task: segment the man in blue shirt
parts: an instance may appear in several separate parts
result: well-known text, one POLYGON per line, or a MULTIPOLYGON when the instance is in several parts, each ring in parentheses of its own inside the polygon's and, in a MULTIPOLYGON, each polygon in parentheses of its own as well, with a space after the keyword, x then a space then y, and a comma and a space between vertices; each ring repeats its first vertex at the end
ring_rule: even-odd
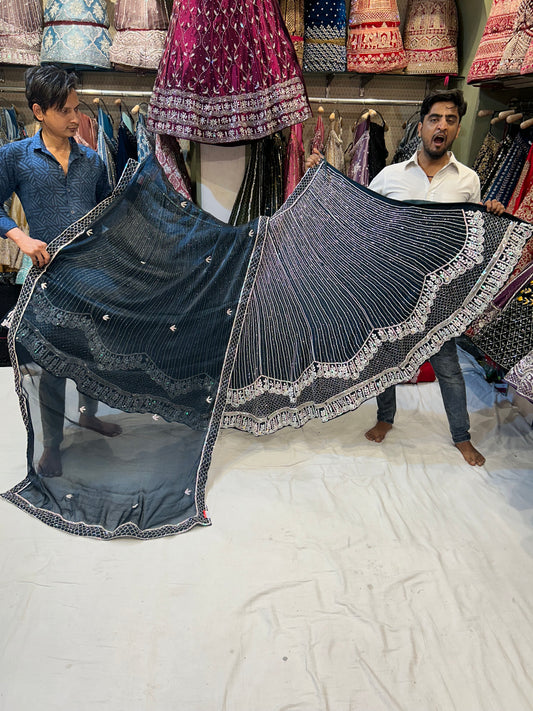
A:
MULTIPOLYGON (((104 165, 96 152, 77 143, 74 139, 79 123, 79 103, 76 92, 77 76, 55 66, 31 67, 25 72, 27 102, 41 128, 34 137, 11 143, 0 149, 0 235, 13 241, 36 267, 43 267, 51 260, 46 246, 70 225, 84 216, 109 194, 110 190, 104 165), (2 205, 13 193, 17 194, 23 206, 31 235, 26 234, 5 212, 2 205)), ((40 401, 42 417, 44 450, 37 469, 44 476, 60 475, 62 470, 59 449, 63 436, 65 380, 54 377, 43 371, 40 383, 40 401)), ((107 436, 115 436, 121 431, 118 426, 96 418, 97 401, 80 396, 81 403, 79 424, 107 436)))

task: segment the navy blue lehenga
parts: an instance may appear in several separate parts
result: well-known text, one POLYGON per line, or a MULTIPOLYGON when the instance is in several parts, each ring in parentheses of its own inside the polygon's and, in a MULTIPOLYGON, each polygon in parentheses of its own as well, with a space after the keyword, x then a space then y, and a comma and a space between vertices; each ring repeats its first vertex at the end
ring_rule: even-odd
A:
POLYGON ((205 488, 211 455, 220 425, 264 435, 287 425, 298 427, 314 416, 327 420, 354 408, 393 383, 407 379, 442 343, 460 333, 489 303, 509 275, 533 226, 514 219, 498 218, 476 205, 414 205, 388 200, 349 180, 325 163, 307 173, 286 203, 275 214, 235 228, 221 223, 175 192, 154 160, 149 157, 129 182, 49 245, 54 257, 46 269, 29 272, 10 329, 10 347, 21 406, 28 433, 27 478, 2 496, 49 524, 75 534, 105 538, 128 536, 150 538, 181 532, 210 521, 205 504, 205 488), (67 380, 60 476, 45 476, 38 468, 43 449, 43 405, 38 386, 43 373, 67 380), (99 401, 97 417, 122 427, 121 435, 110 438, 79 426, 78 391, 99 401))

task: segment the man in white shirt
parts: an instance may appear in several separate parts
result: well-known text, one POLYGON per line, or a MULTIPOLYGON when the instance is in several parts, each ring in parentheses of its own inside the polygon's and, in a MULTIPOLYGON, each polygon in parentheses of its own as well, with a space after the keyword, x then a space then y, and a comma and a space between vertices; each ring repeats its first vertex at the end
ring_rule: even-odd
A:
MULTIPOLYGON (((450 149, 460 130, 460 122, 467 109, 460 89, 436 93, 425 98, 421 110, 418 132, 421 139, 421 147, 409 160, 386 167, 371 182, 369 188, 387 197, 403 201, 418 202, 422 201, 441 202, 480 202, 480 184, 478 176, 474 171, 457 161, 450 149)), ((470 438, 465 385, 457 354, 455 342, 451 340, 444 344, 440 351, 429 359, 437 376, 454 444, 470 465, 483 465, 486 459, 471 443, 470 438)), ((380 443, 392 427, 396 410, 395 388, 391 387, 378 397, 377 424, 365 433, 367 439, 380 443)), ((506 208, 497 201, 488 201, 485 205, 490 212, 501 215, 506 208)))
MULTIPOLYGON (((384 196, 402 201, 417 202, 480 203, 480 183, 477 174, 471 169, 457 161, 450 149, 460 130, 460 122, 467 109, 461 90, 438 92, 426 97, 422 103, 418 131, 421 141, 421 147, 409 160, 385 167, 370 184, 369 188, 384 196)), ((451 339, 430 360, 438 379, 449 424, 453 442, 468 463, 472 465, 483 465, 486 459, 471 443, 469 430, 470 426, 466 403, 466 388, 458 359, 455 341, 451 339)), ((396 410, 395 386, 378 396, 377 424, 364 434, 371 441, 382 442, 392 427, 396 410)), ((487 210, 499 215, 506 210, 500 202, 492 200, 485 203, 487 210)), ((321 157, 316 151, 307 161, 307 168, 317 164, 321 157)))

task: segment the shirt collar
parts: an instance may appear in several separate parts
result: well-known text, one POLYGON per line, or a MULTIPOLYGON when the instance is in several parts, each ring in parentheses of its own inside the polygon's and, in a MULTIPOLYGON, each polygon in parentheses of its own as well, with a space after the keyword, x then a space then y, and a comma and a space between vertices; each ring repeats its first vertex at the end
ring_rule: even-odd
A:
MULTIPOLYGON (((440 170, 448 169, 448 166, 452 166, 457 171, 459 170, 458 166, 458 162, 452 151, 448 151, 449 163, 440 170)), ((406 163, 406 168, 413 165, 421 167, 418 161, 418 151, 416 151, 406 163)))
MULTIPOLYGON (((41 130, 40 128, 39 131, 35 134, 31 140, 31 146, 34 151, 40 151, 51 155, 47 148, 46 148, 42 139, 41 130)), ((71 147, 71 152, 72 156, 70 160, 71 160, 78 156, 80 153, 79 145, 74 138, 70 137, 69 140, 71 147)))

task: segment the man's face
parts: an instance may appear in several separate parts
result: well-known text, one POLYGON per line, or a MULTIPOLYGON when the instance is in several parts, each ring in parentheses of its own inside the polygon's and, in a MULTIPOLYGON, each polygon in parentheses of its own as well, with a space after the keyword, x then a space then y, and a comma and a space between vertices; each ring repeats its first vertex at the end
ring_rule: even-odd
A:
POLYGON ((75 89, 70 92, 64 106, 60 109, 56 106, 49 107, 44 113, 38 104, 33 105, 33 109, 35 116, 41 123, 48 133, 58 138, 68 138, 74 136, 79 126, 79 102, 75 89))
POLYGON ((429 112, 418 126, 418 134, 422 141, 423 150, 429 157, 436 158, 442 157, 450 148, 458 134, 460 129, 460 120, 457 107, 453 103, 443 102, 435 102, 429 112))

